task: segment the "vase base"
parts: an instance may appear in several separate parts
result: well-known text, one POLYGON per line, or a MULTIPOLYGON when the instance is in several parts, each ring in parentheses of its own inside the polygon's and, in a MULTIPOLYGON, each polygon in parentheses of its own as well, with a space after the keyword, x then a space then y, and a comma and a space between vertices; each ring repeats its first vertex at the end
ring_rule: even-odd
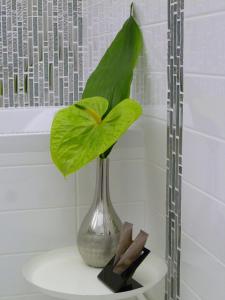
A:
POLYGON ((88 266, 96 268, 103 268, 112 258, 115 254, 116 250, 116 245, 113 246, 106 249, 99 248, 99 245, 103 245, 101 246, 104 247, 104 243, 98 243, 98 249, 95 244, 95 247, 88 247, 88 248, 78 245, 79 252, 83 260, 88 266))

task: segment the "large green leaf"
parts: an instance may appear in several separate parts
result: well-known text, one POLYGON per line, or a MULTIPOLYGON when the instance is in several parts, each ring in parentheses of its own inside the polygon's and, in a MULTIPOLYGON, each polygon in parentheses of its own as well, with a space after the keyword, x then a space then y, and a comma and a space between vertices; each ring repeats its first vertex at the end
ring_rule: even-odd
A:
POLYGON ((95 70, 90 76, 86 84, 83 94, 83 98, 87 98, 97 96, 101 96, 109 100, 109 105, 108 112, 121 101, 129 97, 130 93, 130 88, 133 76, 133 71, 142 48, 142 35, 139 27, 132 16, 125 22, 125 23, 121 30, 117 35, 111 45, 108 49, 95 70))
POLYGON ((92 98, 84 99, 71 106, 58 111, 54 118, 51 129, 50 147, 52 159, 55 164, 62 173, 66 176, 76 171, 97 157, 115 143, 134 121, 141 115, 142 111, 141 105, 136 100, 126 99, 119 103, 103 120, 102 118, 108 108, 108 102, 105 98, 99 97, 94 97, 92 98))

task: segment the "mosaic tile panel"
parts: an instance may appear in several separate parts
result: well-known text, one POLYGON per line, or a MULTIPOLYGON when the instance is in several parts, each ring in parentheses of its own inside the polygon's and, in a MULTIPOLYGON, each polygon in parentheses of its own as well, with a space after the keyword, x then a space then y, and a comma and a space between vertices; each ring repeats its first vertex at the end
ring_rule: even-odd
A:
POLYGON ((0 0, 0 103, 0 107, 22 107, 45 106, 54 106, 67 105, 72 103, 81 96, 83 85, 82 52, 82 0, 0 0))
POLYGON ((166 255, 168 263, 168 274, 166 280, 166 285, 165 300, 176 300, 180 299, 180 267, 181 245, 181 191, 182 169, 182 137, 183 115, 183 34, 184 12, 184 0, 169 0, 168 5, 168 78, 167 129, 167 217, 167 246, 166 255))

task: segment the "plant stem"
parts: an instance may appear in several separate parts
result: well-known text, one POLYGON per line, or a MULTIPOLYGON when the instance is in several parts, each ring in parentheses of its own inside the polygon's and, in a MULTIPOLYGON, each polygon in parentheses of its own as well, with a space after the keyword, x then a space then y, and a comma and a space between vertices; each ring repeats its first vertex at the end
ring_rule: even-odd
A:
POLYGON ((4 81, 0 80, 0 96, 3 96, 3 82, 4 81))
POLYGON ((134 14, 134 3, 132 2, 130 6, 130 16, 132 16, 133 18, 134 14))

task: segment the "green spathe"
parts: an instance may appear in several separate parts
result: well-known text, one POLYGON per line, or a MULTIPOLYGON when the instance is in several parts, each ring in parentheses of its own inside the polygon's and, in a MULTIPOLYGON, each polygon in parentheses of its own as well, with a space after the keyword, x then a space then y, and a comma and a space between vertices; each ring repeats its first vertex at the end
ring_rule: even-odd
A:
POLYGON ((141 105, 135 100, 129 99, 125 99, 113 108, 104 119, 102 118, 108 109, 109 101, 102 97, 93 97, 78 101, 75 105, 70 106, 57 112, 54 118, 51 129, 50 148, 52 159, 55 164, 65 177, 66 176, 76 171, 97 157, 109 148, 124 134, 131 124, 135 122, 142 113, 141 105))

